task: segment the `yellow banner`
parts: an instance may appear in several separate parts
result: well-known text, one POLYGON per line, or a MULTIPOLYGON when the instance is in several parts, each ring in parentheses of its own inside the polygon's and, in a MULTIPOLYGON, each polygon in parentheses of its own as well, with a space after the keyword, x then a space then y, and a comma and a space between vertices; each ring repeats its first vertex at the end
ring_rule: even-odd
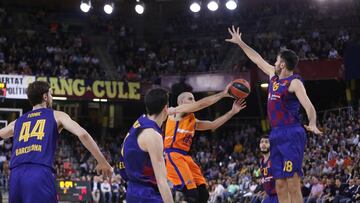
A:
POLYGON ((41 81, 45 81, 49 82, 53 92, 53 96, 73 97, 93 99, 94 98, 110 99, 119 100, 119 99, 126 100, 140 100, 141 96, 140 92, 141 88, 141 82, 133 82, 111 81, 106 81, 98 80, 92 81, 81 79, 62 78, 52 77, 37 77, 36 80, 41 81))

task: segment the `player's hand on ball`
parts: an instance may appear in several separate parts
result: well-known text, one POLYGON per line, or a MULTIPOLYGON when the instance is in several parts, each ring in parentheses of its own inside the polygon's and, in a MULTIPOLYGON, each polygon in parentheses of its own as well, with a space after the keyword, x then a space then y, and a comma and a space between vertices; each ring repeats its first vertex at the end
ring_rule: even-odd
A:
POLYGON ((230 28, 228 28, 228 31, 232 38, 230 39, 225 39, 225 41, 230 42, 236 44, 238 44, 242 42, 242 37, 241 39, 242 32, 241 34, 238 26, 235 30, 235 27, 233 26, 230 28))
POLYGON ((226 87, 223 92, 224 96, 224 97, 228 97, 236 99, 236 98, 229 93, 229 90, 232 85, 232 81, 231 83, 229 83, 226 87))
POLYGON ((239 112, 243 109, 246 108, 246 101, 243 99, 237 99, 239 100, 235 100, 232 107, 232 112, 235 114, 239 112))
POLYGON ((95 169, 97 173, 103 175, 104 178, 111 178, 113 173, 113 169, 108 162, 104 163, 98 163, 95 169))
POLYGON ((308 131, 318 135, 322 135, 324 133, 322 132, 318 129, 316 125, 312 124, 308 124, 310 125, 304 125, 305 129, 308 131))

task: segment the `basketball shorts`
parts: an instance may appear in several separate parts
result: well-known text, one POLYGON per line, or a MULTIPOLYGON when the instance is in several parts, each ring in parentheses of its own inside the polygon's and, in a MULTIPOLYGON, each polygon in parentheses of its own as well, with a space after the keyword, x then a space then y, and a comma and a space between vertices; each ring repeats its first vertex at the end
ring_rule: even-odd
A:
POLYGON ((55 184, 55 176, 53 173, 51 168, 44 166, 33 164, 23 164, 16 167, 11 170, 9 184, 9 203, 57 203, 57 196, 55 184))
POLYGON ((277 195, 271 195, 270 197, 268 194, 262 202, 263 203, 278 203, 279 202, 278 199, 277 195))
POLYGON ((167 152, 165 160, 166 160, 167 175, 168 180, 173 184, 175 189, 181 190, 185 187, 189 190, 197 188, 198 185, 206 184, 206 181, 203 175, 199 166, 193 161, 192 157, 188 155, 184 155, 176 152, 167 152))
POLYGON ((299 126, 295 126, 281 127, 273 128, 269 136, 270 140, 270 158, 272 165, 272 169, 273 177, 276 179, 286 178, 293 177, 296 172, 299 176, 303 176, 302 168, 302 164, 304 153, 304 151, 307 139, 305 131, 302 126, 298 125, 299 126))
POLYGON ((163 203, 162 197, 161 196, 157 188, 145 185, 131 182, 128 182, 128 185, 126 193, 126 202, 129 203, 163 203))

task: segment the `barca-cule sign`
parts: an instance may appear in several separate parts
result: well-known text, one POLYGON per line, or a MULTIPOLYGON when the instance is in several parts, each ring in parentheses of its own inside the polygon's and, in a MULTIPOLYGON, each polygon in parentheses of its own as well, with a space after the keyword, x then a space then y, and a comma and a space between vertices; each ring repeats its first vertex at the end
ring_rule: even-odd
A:
POLYGON ((141 83, 139 82, 108 81, 96 80, 95 81, 80 79, 63 78, 51 77, 37 77, 36 80, 41 81, 45 81, 49 82, 53 92, 53 96, 59 96, 73 98, 86 98, 90 99, 95 98, 107 99, 122 100, 140 100, 141 96, 141 83))

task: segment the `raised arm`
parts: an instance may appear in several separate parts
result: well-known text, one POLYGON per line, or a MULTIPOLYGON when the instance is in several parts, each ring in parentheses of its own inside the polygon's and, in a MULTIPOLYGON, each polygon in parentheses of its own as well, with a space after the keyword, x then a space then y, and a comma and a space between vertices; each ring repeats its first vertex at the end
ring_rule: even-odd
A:
POLYGON ((163 200, 166 203, 173 203, 173 199, 171 191, 169 186, 167 182, 167 173, 163 156, 163 143, 162 136, 158 133, 156 132, 152 129, 144 129, 139 136, 138 141, 141 148, 149 153, 153 169, 155 174, 157 185, 163 200))
POLYGON ((5 127, 1 129, 0 130, 0 137, 3 139, 9 138, 13 136, 14 131, 15 121, 12 122, 8 125, 5 127))
POLYGON ((98 163, 96 170, 101 173, 106 177, 110 177, 111 179, 113 169, 112 168, 106 160, 104 156, 101 152, 98 146, 87 131, 78 124, 78 123, 71 119, 69 115, 63 112, 59 111, 55 111, 55 117, 60 127, 62 127, 78 137, 81 142, 90 153, 94 156, 98 163))
POLYGON ((309 126, 305 125, 305 127, 307 130, 316 134, 322 134, 322 132, 317 128, 316 121, 316 111, 307 94, 304 86, 302 82, 298 79, 294 79, 291 83, 289 87, 289 92, 291 92, 295 93, 301 104, 305 110, 307 114, 307 116, 309 120, 309 126))
POLYGON ((231 39, 226 39, 225 41, 233 43, 239 45, 240 47, 250 59, 253 62, 266 74, 270 77, 272 77, 275 73, 275 67, 271 65, 263 59, 259 53, 258 53, 244 42, 241 37, 242 33, 240 33, 239 28, 236 28, 236 31, 234 26, 231 27, 233 28, 228 28, 228 30, 229 32, 232 37, 231 39))
POLYGON ((227 85, 224 91, 218 93, 201 99, 193 103, 186 104, 182 104, 176 107, 172 107, 168 109, 168 113, 169 115, 173 115, 179 113, 191 113, 196 112, 205 108, 212 105, 217 102, 221 99, 225 97, 231 97, 228 92, 228 90, 231 85, 231 83, 227 85))
POLYGON ((226 122, 232 118, 233 116, 246 107, 246 102, 243 100, 235 100, 233 104, 232 109, 226 113, 222 116, 213 121, 209 121, 199 120, 196 121, 196 130, 204 131, 205 130, 214 130, 221 126, 226 122))

